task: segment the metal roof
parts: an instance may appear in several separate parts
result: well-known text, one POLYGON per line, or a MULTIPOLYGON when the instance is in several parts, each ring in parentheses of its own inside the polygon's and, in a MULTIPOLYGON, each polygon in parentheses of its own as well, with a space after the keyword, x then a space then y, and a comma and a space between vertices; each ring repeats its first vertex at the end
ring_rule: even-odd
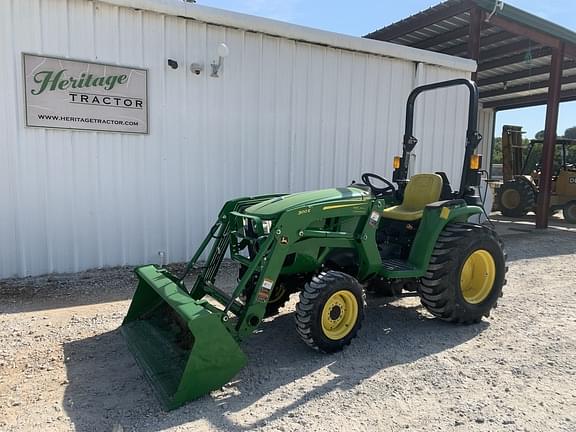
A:
POLYGON ((362 53, 366 53, 441 66, 464 71, 474 71, 476 66, 474 61, 427 50, 412 49, 389 43, 379 43, 373 40, 312 28, 266 18, 254 16, 177 0, 99 0, 99 2, 121 7, 147 11, 190 19, 209 24, 213 24, 233 29, 241 29, 266 35, 319 45, 328 46, 340 49, 362 53))
POLYGON ((477 81, 480 88, 480 99, 484 107, 499 110, 546 104, 552 51, 562 45, 565 53, 560 101, 576 100, 576 33, 570 30, 507 4, 501 9, 495 8, 496 0, 447 0, 435 6, 371 33, 365 37, 467 58, 469 54, 471 8, 477 8, 483 12, 480 36, 480 53, 478 61, 477 81))

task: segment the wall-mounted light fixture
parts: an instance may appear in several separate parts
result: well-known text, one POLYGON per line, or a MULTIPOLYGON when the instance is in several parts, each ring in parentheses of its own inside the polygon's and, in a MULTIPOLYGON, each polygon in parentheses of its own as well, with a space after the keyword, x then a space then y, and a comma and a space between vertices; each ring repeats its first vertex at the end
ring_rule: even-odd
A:
POLYGON ((229 54, 229 50, 228 46, 224 43, 220 43, 218 46, 217 52, 219 57, 217 62, 213 61, 211 64, 212 72, 210 76, 213 77, 219 77, 219 72, 222 67, 225 56, 226 58, 229 54))
POLYGON ((168 59, 167 62, 168 66, 173 69, 177 69, 178 67, 178 62, 176 60, 172 59, 168 59))

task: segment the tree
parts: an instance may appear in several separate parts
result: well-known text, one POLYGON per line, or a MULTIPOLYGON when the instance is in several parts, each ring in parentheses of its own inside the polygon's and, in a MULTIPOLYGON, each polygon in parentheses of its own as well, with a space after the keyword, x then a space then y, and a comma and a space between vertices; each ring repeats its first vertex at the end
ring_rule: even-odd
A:
POLYGON ((492 153, 492 163, 494 163, 498 164, 502 163, 502 138, 500 137, 496 137, 494 141, 492 153))
POLYGON ((576 126, 572 126, 574 127, 567 128, 564 133, 564 137, 568 139, 576 139, 576 126))
MULTIPOLYGON (((528 155, 525 149, 523 157, 528 158, 523 161, 525 165, 525 173, 529 173, 536 168, 540 161, 542 154, 542 144, 538 143, 533 146, 532 152, 528 155)), ((492 163, 495 164, 499 164, 503 163, 502 145, 502 141, 501 137, 496 137, 493 144, 492 163)), ((566 146, 566 163, 571 164, 576 164, 576 144, 566 146)), ((561 146, 555 146, 554 157, 554 166, 553 170, 556 174, 561 167, 562 155, 561 146)), ((563 137, 557 137, 559 138, 576 139, 576 125, 565 130, 563 137)), ((542 130, 535 134, 535 139, 540 140, 544 140, 544 131, 542 130)), ((523 145, 526 150, 529 146, 529 139, 523 139, 523 145)))

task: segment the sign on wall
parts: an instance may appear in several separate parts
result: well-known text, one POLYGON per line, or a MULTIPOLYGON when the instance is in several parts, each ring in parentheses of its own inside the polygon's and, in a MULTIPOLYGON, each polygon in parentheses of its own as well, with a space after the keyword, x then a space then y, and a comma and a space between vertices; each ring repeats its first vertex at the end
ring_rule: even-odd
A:
POLYGON ((26 125, 36 127, 75 129, 133 133, 148 133, 147 70, 28 54, 23 54, 25 81, 25 97, 26 125))

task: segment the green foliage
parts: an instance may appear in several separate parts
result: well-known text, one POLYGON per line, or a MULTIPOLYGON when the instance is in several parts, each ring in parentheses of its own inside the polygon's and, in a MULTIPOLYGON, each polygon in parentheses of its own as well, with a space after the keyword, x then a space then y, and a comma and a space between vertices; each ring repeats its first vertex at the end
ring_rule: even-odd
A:
POLYGON ((576 139, 576 126, 572 126, 574 127, 567 128, 564 133, 564 137, 568 139, 576 139))
POLYGON ((496 137, 494 141, 492 153, 492 163, 499 164, 503 163, 502 152, 502 138, 500 137, 496 137))
POLYGON ((525 160, 525 164, 524 173, 529 174, 536 169, 536 166, 540 163, 542 152, 543 145, 539 143, 535 143, 533 147, 532 151, 529 156, 526 152, 524 158, 529 157, 525 160))
POLYGON ((567 148, 566 149, 566 163, 569 164, 576 164, 576 144, 565 147, 567 148))
MULTIPOLYGON (((576 139, 576 126, 574 126, 566 129, 563 136, 559 136, 559 138, 576 139)), ((539 140, 543 140, 544 138, 544 130, 541 130, 535 134, 535 139, 539 140)))
MULTIPOLYGON (((538 143, 534 145, 534 147, 526 163, 525 173, 529 174, 534 170, 541 160, 543 144, 538 143)), ((558 173, 562 165, 562 146, 557 145, 555 146, 554 159, 553 171, 556 175, 558 173)), ((566 164, 576 164, 576 145, 572 145, 570 146, 566 146, 566 164)))
MULTIPOLYGON (((533 149, 528 158, 525 162, 526 166, 524 172, 528 174, 534 170, 539 163, 542 155, 542 144, 535 144, 533 149)), ((492 163, 497 164, 503 163, 502 146, 502 141, 501 137, 496 137, 493 144, 492 163)), ((571 164, 576 164, 576 145, 566 146, 566 163, 571 164)), ((554 172, 558 172, 562 163, 562 147, 556 145, 554 159, 554 172)), ((565 130, 564 134, 561 138, 576 139, 576 125, 565 130)), ((544 140, 544 130, 535 133, 535 139, 540 140, 544 140)), ((529 144, 529 139, 523 139, 523 145, 525 146, 524 157, 528 156, 527 152, 529 144)))

